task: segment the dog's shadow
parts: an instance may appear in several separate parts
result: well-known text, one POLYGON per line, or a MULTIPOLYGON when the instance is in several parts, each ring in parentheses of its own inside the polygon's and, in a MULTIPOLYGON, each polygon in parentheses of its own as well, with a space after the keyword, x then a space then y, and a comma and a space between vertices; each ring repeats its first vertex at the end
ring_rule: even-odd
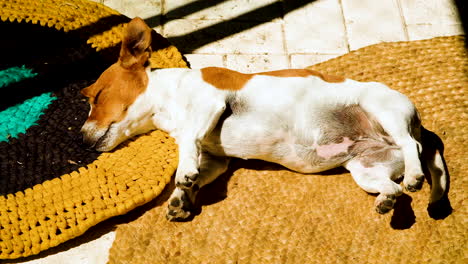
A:
MULTIPOLYGON (((227 171, 223 174, 219 176, 216 180, 209 184, 203 187, 200 191, 197 197, 196 208, 197 206, 195 215, 199 214, 202 206, 206 206, 220 202, 227 198, 228 187, 228 183, 236 170, 241 169, 245 169, 259 171, 272 171, 287 170, 286 168, 278 164, 268 162, 260 160, 249 160, 233 159, 230 164, 227 171)), ((319 173, 324 176, 340 174, 348 172, 343 167, 340 167, 332 169, 319 173)))
MULTIPOLYGON (((435 133, 424 128, 422 128, 422 135, 423 151, 421 156, 423 161, 427 161, 433 158, 437 151, 441 154, 444 169, 447 174, 446 185, 446 189, 441 199, 435 203, 429 204, 427 210, 430 217, 437 220, 444 219, 451 214, 453 209, 450 202, 448 195, 450 188, 450 174, 446 162, 444 158, 444 145, 440 137, 435 133)), ((431 174, 427 166, 427 162, 423 162, 422 165, 425 176, 426 181, 432 188, 432 184, 431 174)), ((443 173, 439 168, 434 171, 436 178, 438 178, 443 173)))
MULTIPOLYGON (((185 221, 191 221, 202 212, 202 207, 211 205, 222 201, 227 198, 228 186, 228 182, 236 170, 242 168, 256 170, 269 170, 271 171, 284 170, 285 168, 279 165, 258 160, 251 160, 247 161, 241 160, 234 160, 227 171, 213 182, 210 184, 203 187, 197 197, 197 201, 194 208, 191 217, 185 221)), ((408 229, 416 222, 415 214, 411 206, 412 198, 408 195, 404 194, 397 198, 390 224, 391 228, 399 230, 408 229)), ((348 171, 342 167, 337 168, 322 172, 319 174, 324 176, 329 175, 333 175, 345 173, 348 171)), ((375 196, 377 195, 369 194, 375 196)))
POLYGON ((403 230, 408 229, 416 222, 416 217, 411 205, 412 199, 409 195, 403 194, 398 197, 393 210, 393 214, 391 218, 390 225, 393 229, 403 230))
POLYGON ((202 207, 207 206, 221 202, 227 198, 228 188, 228 183, 231 178, 238 169, 260 170, 265 171, 273 171, 284 170, 285 168, 280 165, 259 160, 247 160, 233 159, 230 163, 227 171, 221 175, 215 180, 211 183, 201 188, 199 193, 189 221, 201 213, 202 207))

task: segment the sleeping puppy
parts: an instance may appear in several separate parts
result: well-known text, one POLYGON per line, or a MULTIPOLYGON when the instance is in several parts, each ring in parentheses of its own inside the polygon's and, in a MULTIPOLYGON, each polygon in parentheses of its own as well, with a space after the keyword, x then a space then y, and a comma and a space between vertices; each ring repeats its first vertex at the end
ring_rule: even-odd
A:
MULTIPOLYGON (((402 185, 411 192, 420 189, 424 177, 420 157, 422 151, 420 118, 412 102, 404 95, 380 83, 358 81, 322 74, 308 69, 284 70, 252 74, 245 74, 223 68, 210 67, 199 70, 184 69, 150 69, 148 61, 151 53, 151 30, 140 18, 135 18, 127 26, 118 61, 107 69, 94 84, 82 90, 91 107, 89 116, 82 128, 85 143, 100 151, 110 151, 122 142, 136 135, 156 129, 165 131, 175 138, 179 148, 179 163, 175 178, 176 187, 170 198, 167 216, 169 220, 185 219, 190 216, 191 207, 200 188, 214 180, 227 169, 231 157, 246 159, 259 159, 280 164, 292 170, 303 173, 315 173, 342 166, 349 170, 356 183, 368 193, 379 193, 374 204, 378 213, 385 213, 392 209, 398 196, 402 194, 402 187, 393 181, 404 176, 402 185)), ((447 175, 440 152, 436 151, 430 159, 428 166, 432 175, 431 203, 438 201, 445 194, 447 175)))

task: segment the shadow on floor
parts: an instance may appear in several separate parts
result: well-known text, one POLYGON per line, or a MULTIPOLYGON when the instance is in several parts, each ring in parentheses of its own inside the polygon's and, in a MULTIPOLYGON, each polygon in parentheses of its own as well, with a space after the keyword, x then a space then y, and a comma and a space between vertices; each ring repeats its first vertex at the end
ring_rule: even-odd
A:
MULTIPOLYGON (((456 0, 454 1, 457 8, 460 19, 462 23, 463 31, 464 29, 465 35, 468 31, 468 15, 467 1, 465 0, 456 0)), ((468 41, 465 37, 465 47, 468 48, 468 41)))

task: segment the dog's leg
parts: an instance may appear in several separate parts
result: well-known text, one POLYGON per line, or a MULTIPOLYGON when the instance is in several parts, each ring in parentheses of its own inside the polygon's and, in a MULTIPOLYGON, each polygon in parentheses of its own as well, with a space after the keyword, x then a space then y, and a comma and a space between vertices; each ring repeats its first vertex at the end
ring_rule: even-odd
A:
POLYGON ((443 151, 444 147, 442 140, 434 133, 422 127, 422 140, 424 148, 422 153, 423 161, 426 165, 431 175, 431 192, 430 203, 434 203, 438 201, 443 197, 447 190, 449 181, 449 177, 445 162, 443 155, 443 151))
POLYGON ((190 188, 196 183, 199 176, 201 145, 202 140, 211 132, 218 122, 226 107, 224 102, 218 102, 208 102, 202 103, 196 108, 186 109, 183 122, 180 127, 180 132, 175 136, 179 149, 179 162, 175 178, 176 186, 182 188, 190 188))
POLYGON ((373 164, 370 166, 364 166, 362 162, 357 158, 345 163, 345 167, 350 171, 353 178, 358 185, 367 192, 372 193, 379 193, 375 201, 375 208, 378 213, 386 213, 392 209, 396 201, 396 197, 402 195, 402 187, 391 180, 391 177, 398 173, 394 171, 400 170, 402 173, 403 167, 401 163, 401 166, 392 167, 392 164, 379 163, 373 164))
POLYGON ((211 155, 203 151, 200 157, 200 173, 196 183, 190 188, 184 188, 176 187, 176 188, 169 199, 167 218, 169 220, 180 220, 188 218, 190 216, 190 212, 196 199, 196 196, 200 188, 210 183, 227 170, 230 158, 226 157, 220 157, 211 155))
POLYGON ((412 192, 419 190, 421 188, 424 177, 420 159, 422 151, 421 136, 421 126, 419 117, 414 105, 407 97, 395 91, 391 91, 390 93, 386 93, 373 97, 366 98, 362 103, 363 108, 373 115, 378 121, 386 132, 393 138, 396 144, 401 148, 404 158, 405 170, 403 183, 406 189, 412 192))
MULTIPOLYGON (((407 190, 413 192, 418 190, 421 188, 424 177, 420 159, 420 155, 422 151, 422 145, 420 142, 420 128, 419 121, 416 127, 411 121, 407 122, 403 122, 404 118, 394 113, 386 113, 382 119, 381 123, 383 127, 387 132, 395 141, 395 142, 401 149, 403 153, 405 168, 403 184, 407 190)), ((416 117, 414 115, 411 119, 416 117)))
POLYGON ((197 191, 202 187, 212 182, 227 170, 229 162, 230 162, 231 158, 229 157, 214 156, 207 152, 202 152, 200 159, 201 176, 198 182, 198 189, 195 185, 193 189, 197 191))
POLYGON ((186 138, 181 140, 177 140, 179 155, 179 160, 178 167, 176 171, 175 179, 175 183, 178 188, 188 189, 192 187, 197 180, 199 175, 199 163, 198 158, 200 154, 200 148, 198 140, 194 139, 186 138))

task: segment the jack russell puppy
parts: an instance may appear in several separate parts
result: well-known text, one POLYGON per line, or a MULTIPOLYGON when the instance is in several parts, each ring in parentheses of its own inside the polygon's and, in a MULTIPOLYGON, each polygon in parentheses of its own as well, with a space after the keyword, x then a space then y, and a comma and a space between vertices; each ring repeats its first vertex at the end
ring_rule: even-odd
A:
MULTIPOLYGON (((409 192, 420 189, 424 177, 420 157, 422 151, 420 118, 414 105, 406 96, 379 83, 357 81, 323 74, 307 69, 283 70, 253 74, 245 74, 223 68, 212 67, 195 70, 182 68, 150 70, 149 61, 151 51, 151 29, 139 18, 135 18, 127 25, 118 61, 103 72, 95 83, 81 91, 89 99, 90 113, 81 130, 84 135, 84 142, 99 151, 110 151, 127 139, 154 129, 160 129, 169 133, 176 140, 179 150, 179 163, 175 178, 176 187, 169 200, 167 218, 171 220, 179 220, 188 218, 197 193, 201 187, 211 182, 226 171, 231 157, 246 159, 259 159, 280 164, 292 170, 303 173, 315 173, 342 166, 350 171, 355 181, 361 188, 370 193, 379 193, 374 204, 378 213, 385 213, 392 209, 398 196, 402 194, 402 187, 393 181, 404 176, 403 185, 409 192)), ((431 203, 438 201, 445 194, 447 173, 440 152, 435 151, 428 165, 432 175, 431 203)))

